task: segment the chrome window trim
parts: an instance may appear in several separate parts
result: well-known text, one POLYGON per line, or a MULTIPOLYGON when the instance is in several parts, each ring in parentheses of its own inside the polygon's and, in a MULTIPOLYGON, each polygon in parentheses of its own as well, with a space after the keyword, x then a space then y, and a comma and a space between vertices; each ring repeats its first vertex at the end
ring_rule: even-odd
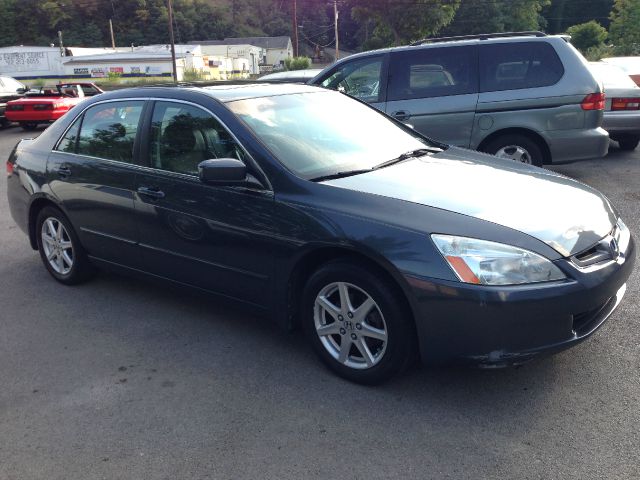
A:
POLYGON ((198 108, 211 115, 233 139, 242 150, 246 156, 250 161, 252 167, 259 171, 262 177, 266 182, 265 189, 269 191, 273 192, 273 187, 268 177, 263 170, 232 131, 226 125, 216 114, 207 108, 193 102, 179 99, 155 97, 132 97, 124 99, 110 99, 94 102, 84 108, 65 129, 54 145, 51 154, 56 152, 90 158, 110 162, 114 162, 119 165, 128 165, 141 168, 145 171, 166 173, 183 178, 195 179, 199 180, 197 175, 193 175, 176 172, 130 163, 73 153, 63 152, 58 149, 59 144, 66 135, 68 131, 85 113, 90 108, 96 105, 128 101, 141 101, 145 102, 150 101, 158 101, 187 104, 198 108))

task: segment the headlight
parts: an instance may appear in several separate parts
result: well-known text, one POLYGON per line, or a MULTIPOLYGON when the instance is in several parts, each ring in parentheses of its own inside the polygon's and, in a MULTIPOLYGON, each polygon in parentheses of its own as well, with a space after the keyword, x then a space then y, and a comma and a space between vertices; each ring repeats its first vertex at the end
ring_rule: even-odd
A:
POLYGON ((432 238, 440 252, 461 281, 468 283, 488 285, 511 285, 542 282, 565 279, 565 275, 549 260, 538 254, 516 247, 499 243, 471 238, 437 234, 433 234, 432 238))

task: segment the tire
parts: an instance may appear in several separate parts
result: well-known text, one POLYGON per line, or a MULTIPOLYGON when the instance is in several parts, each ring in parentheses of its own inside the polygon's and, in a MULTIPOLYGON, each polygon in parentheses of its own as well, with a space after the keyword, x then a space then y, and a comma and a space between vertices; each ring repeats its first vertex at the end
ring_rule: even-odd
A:
POLYGON ((9 125, 8 119, 7 121, 6 118, 2 118, 1 120, 0 118, 0 128, 7 128, 9 125))
POLYGON ((504 158, 510 158, 515 161, 517 159, 512 157, 523 158, 518 161, 540 167, 544 164, 544 157, 543 152, 538 142, 525 135, 519 134, 508 134, 497 137, 486 144, 481 151, 504 158), (526 156, 529 161, 523 161, 526 156), (518 148, 522 149, 522 153, 519 149, 518 148), (510 153, 513 149, 513 154, 510 153))
POLYGON ((344 261, 334 261, 323 266, 310 277, 304 289, 300 317, 306 337, 321 360, 327 367, 340 376, 353 382, 372 385, 386 381, 405 369, 415 357, 417 343, 413 319, 398 297, 401 293, 396 286, 380 279, 378 275, 364 267, 344 261), (341 286, 347 290, 349 298, 349 307, 341 308, 341 286), (364 305, 364 300, 368 301, 365 314, 358 312, 358 308, 364 305), (344 341, 349 343, 349 350, 342 356, 344 341), (323 336, 318 333, 318 327, 327 327, 323 336), (367 362, 362 348, 369 352, 367 362), (320 305, 332 305, 330 309, 320 305), (327 299, 321 304, 319 298, 327 299))
POLYGON ((22 128, 26 131, 32 131, 38 128, 38 123, 29 122, 25 122, 20 124, 22 128))
POLYGON ((640 137, 634 136, 636 137, 626 137, 618 139, 619 148, 624 151, 632 151, 637 147, 640 142, 640 137))
POLYGON ((72 285, 80 283, 90 278, 94 272, 93 268, 71 224, 67 218, 59 209, 48 206, 39 211, 36 221, 36 236, 39 253, 46 269, 57 281, 67 285, 72 285), (45 241, 43 236, 47 236, 49 240, 45 241), (60 224, 63 228, 60 232, 59 228, 60 224))

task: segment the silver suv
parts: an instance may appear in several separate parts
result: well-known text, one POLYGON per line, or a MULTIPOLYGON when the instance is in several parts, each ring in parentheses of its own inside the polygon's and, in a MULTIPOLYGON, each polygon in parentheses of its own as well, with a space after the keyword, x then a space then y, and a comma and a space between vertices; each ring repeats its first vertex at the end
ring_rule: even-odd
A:
POLYGON ((588 69, 586 59, 562 36, 548 36, 540 32, 514 33, 428 39, 408 46, 372 51, 349 56, 324 70, 308 83, 342 91, 364 101, 411 126, 424 135, 445 143, 474 149, 535 165, 600 157, 606 154, 609 142, 608 133, 602 129, 604 102, 603 87, 588 69))

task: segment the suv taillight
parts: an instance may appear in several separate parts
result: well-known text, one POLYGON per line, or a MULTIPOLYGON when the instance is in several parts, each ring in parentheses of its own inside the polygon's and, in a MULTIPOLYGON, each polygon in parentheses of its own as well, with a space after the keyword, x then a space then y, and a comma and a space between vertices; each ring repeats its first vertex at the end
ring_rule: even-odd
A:
POLYGON ((612 98, 612 106, 611 110, 640 110, 640 98, 612 98))
POLYGON ((10 160, 7 160, 6 165, 6 169, 7 177, 11 177, 13 173, 14 169, 13 164, 10 160))
POLYGON ((586 96, 581 103, 582 110, 604 110, 605 106, 605 93, 593 93, 586 96))

